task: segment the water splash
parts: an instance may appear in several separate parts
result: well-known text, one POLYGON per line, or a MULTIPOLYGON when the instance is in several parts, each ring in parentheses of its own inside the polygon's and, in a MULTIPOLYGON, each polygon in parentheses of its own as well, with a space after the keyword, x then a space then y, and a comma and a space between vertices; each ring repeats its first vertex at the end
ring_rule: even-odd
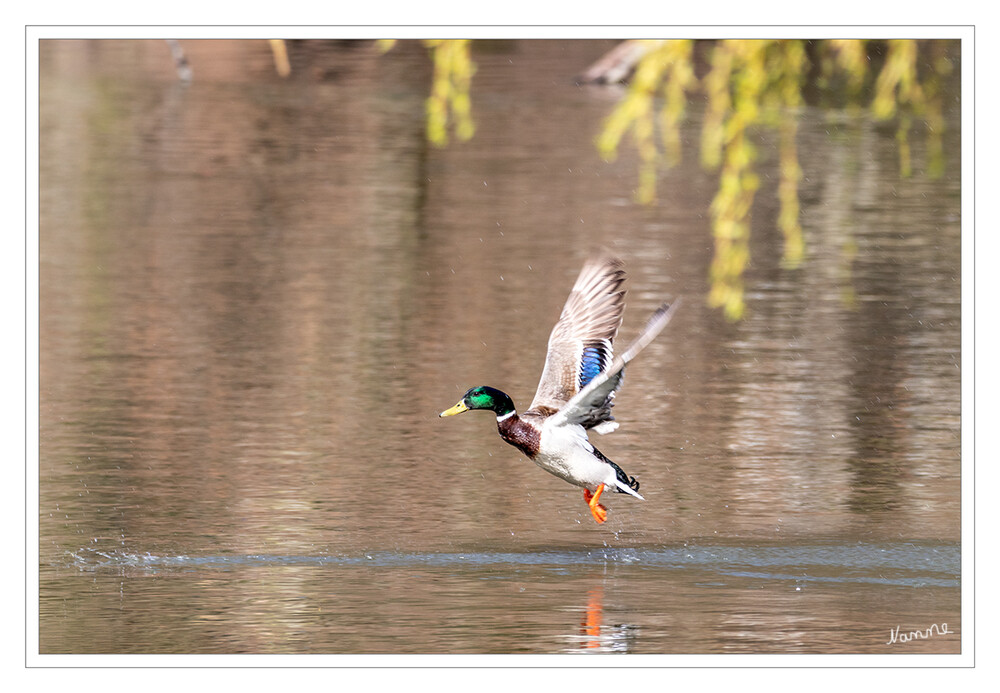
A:
POLYGON ((932 543, 896 543, 892 544, 842 544, 795 546, 686 546, 639 548, 560 549, 518 552, 425 552, 369 551, 356 555, 285 555, 267 554, 197 555, 161 555, 123 550, 102 550, 86 547, 67 553, 69 565, 82 571, 135 570, 155 572, 175 570, 222 571, 248 567, 319 566, 382 568, 416 567, 437 568, 489 568, 546 567, 558 571, 597 566, 683 571, 692 570, 715 573, 718 579, 747 578, 790 581, 798 585, 810 583, 861 583, 919 587, 957 587, 960 583, 960 547, 956 544, 932 543))

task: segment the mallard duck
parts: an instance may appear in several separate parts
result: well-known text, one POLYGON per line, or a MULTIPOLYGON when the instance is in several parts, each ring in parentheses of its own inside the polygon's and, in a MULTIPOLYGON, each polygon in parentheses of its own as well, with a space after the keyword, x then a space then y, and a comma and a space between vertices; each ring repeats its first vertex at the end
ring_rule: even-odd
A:
POLYGON ((458 403, 439 414, 443 418, 472 410, 494 411, 501 438, 521 451, 543 469, 583 489, 584 499, 598 525, 606 521, 607 509, 600 502, 603 491, 610 489, 644 500, 638 492, 640 484, 589 442, 587 430, 605 434, 619 427, 611 413, 615 394, 622 384, 623 369, 669 322, 679 304, 679 299, 670 304, 664 303, 655 311, 640 335, 621 355, 613 356, 612 345, 622 320, 625 292, 622 286, 625 280, 624 262, 617 258, 601 254, 585 264, 550 335, 544 368, 533 400, 528 410, 519 415, 509 394, 492 387, 482 386, 469 389, 458 403))

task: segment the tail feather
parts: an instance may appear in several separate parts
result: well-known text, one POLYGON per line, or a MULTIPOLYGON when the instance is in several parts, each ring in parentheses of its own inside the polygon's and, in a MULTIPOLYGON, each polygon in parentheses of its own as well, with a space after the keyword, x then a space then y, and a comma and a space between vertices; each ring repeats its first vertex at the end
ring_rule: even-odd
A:
POLYGON ((639 487, 633 476, 632 481, 636 483, 634 488, 630 484, 624 483, 620 480, 616 479, 616 490, 621 493, 626 493, 635 497, 641 500, 645 500, 643 496, 633 489, 639 487))
POLYGON ((638 492, 640 485, 639 481, 633 477, 629 477, 622 468, 595 449, 596 453, 615 470, 616 475, 615 484, 617 493, 626 493, 644 501, 644 499, 638 492))

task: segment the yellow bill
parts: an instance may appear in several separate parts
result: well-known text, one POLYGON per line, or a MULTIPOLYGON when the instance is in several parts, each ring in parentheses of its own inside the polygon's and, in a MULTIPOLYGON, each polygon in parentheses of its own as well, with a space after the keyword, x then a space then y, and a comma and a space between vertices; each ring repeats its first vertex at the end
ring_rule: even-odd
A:
POLYGON ((440 413, 440 417, 452 416, 458 414, 468 411, 469 407, 466 406, 463 401, 460 401, 450 408, 440 413))

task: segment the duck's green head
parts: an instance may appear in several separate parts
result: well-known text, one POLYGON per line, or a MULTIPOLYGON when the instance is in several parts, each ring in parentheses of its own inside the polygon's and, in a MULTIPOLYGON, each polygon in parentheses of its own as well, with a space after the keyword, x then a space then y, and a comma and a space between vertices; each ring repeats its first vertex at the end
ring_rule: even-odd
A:
POLYGON ((515 409, 511 398, 504 392, 488 386, 481 386, 473 388, 466 392, 462 399, 452 407, 440 413, 440 417, 451 416, 471 410, 478 409, 492 410, 499 417, 512 413, 515 409))

